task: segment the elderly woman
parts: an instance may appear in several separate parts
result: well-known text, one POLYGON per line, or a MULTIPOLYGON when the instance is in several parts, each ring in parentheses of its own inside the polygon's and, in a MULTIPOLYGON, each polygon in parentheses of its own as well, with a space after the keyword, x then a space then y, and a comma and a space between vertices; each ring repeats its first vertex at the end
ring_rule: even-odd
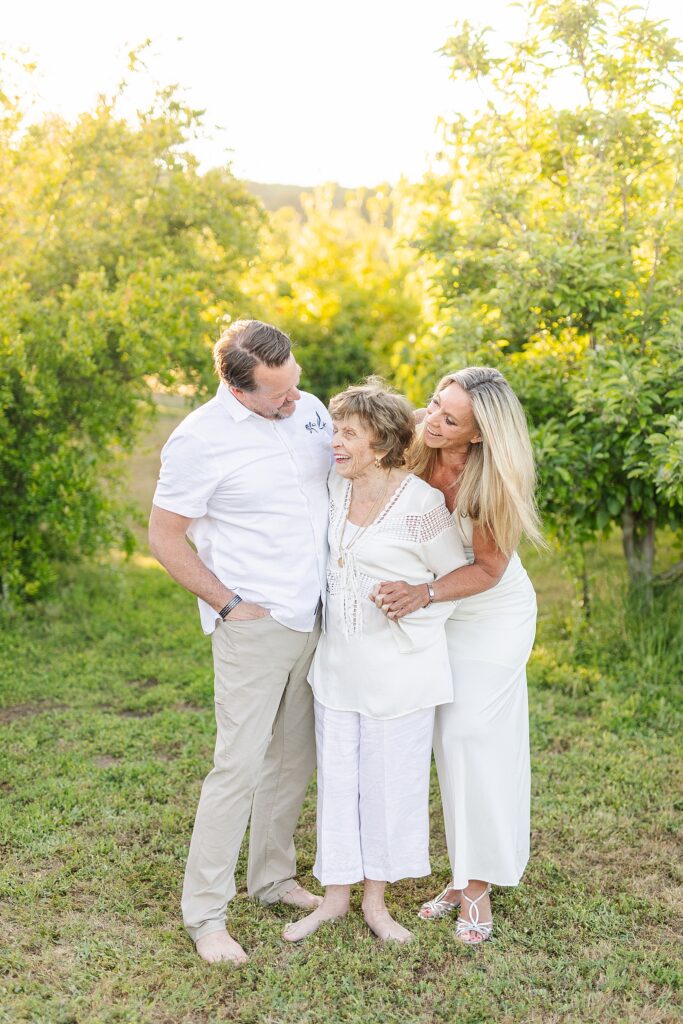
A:
POLYGON ((374 377, 364 385, 350 388, 331 400, 334 467, 330 477, 329 561, 325 626, 309 677, 314 692, 318 770, 317 856, 313 871, 326 890, 323 902, 313 913, 286 928, 283 937, 295 942, 313 933, 323 921, 342 916, 348 911, 351 885, 363 880, 363 913, 369 928, 382 940, 408 941, 412 934, 391 917, 383 901, 387 882, 430 874, 428 850, 428 790, 435 706, 452 700, 452 683, 443 624, 452 606, 433 603, 432 580, 458 565, 465 565, 464 549, 439 491, 405 470, 405 453, 415 434, 414 414, 406 399, 390 392, 374 377), (383 579, 408 580, 421 597, 410 616, 397 621, 390 620, 368 598, 383 579))
MULTIPOLYGON (((490 367, 471 367, 444 377, 436 388, 409 460, 410 469, 442 494, 464 543, 468 564, 440 577, 433 586, 434 602, 457 602, 445 626, 454 685, 454 701, 437 708, 434 747, 442 797, 447 841, 453 875, 451 885, 421 908, 420 917, 433 920, 462 907, 455 934, 464 942, 474 945, 489 938, 493 929, 489 896, 491 884, 513 887, 519 883, 529 857, 529 797, 530 783, 526 665, 535 635, 536 605, 534 590, 515 550, 523 534, 536 543, 541 541, 534 501, 534 465, 524 412, 502 373, 490 367)), ((422 590, 408 579, 382 583, 376 601, 395 622, 421 606, 422 590)))

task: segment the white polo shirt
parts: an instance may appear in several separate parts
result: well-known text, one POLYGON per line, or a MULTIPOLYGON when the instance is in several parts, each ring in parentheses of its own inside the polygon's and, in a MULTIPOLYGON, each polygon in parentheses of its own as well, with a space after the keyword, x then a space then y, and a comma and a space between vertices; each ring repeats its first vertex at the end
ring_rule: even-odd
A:
MULTIPOLYGON (((244 407, 222 381, 214 398, 188 415, 172 433, 161 453, 161 470, 153 501, 157 507, 194 519, 187 533, 203 562, 228 588, 237 592, 243 599, 264 605, 281 624, 299 631, 311 631, 326 579, 328 505, 327 478, 331 462, 331 423, 324 405, 312 395, 303 392, 292 416, 279 420, 266 419, 244 407)), ((200 599, 199 608, 203 631, 209 635, 216 628, 217 612, 200 599)))

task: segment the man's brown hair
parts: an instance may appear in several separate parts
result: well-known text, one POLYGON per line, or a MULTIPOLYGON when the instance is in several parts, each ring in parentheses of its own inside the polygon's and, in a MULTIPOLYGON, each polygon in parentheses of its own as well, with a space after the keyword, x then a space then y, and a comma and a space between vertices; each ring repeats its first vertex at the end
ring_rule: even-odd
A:
POLYGON ((254 377, 255 368, 261 364, 270 367, 281 367, 289 360, 291 353, 291 339, 283 332, 269 324, 256 320, 237 320, 222 332, 213 349, 214 365, 219 378, 227 384, 246 392, 254 392, 257 387, 254 377))

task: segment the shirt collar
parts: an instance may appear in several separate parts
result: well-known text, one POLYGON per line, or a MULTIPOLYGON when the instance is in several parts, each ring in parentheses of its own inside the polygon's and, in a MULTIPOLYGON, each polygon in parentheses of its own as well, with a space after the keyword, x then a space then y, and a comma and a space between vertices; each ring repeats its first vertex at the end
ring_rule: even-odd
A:
POLYGON ((255 414, 238 400, 230 390, 228 385, 221 381, 219 384, 216 396, 218 401, 228 412, 235 422, 240 422, 255 414))

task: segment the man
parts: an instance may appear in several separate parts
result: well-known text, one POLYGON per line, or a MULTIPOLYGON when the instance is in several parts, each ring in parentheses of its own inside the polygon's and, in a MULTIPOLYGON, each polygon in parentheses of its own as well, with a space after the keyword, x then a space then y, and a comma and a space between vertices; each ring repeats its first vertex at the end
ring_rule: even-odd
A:
POLYGON ((310 910, 321 901, 297 884, 293 834, 315 761, 312 695, 306 677, 319 633, 319 611, 326 573, 328 502, 326 480, 330 464, 330 426, 325 407, 313 396, 299 391, 300 370, 291 351, 291 340, 276 328, 258 321, 238 321, 224 331, 213 351, 220 382, 216 396, 187 416, 171 435, 162 452, 162 464, 150 520, 150 545, 154 555, 177 582, 198 596, 203 632, 212 635, 217 732, 214 767, 203 783, 187 864, 182 901, 184 923, 201 957, 208 961, 246 962, 246 953, 226 929, 226 906, 235 893, 234 870, 251 811, 247 885, 250 895, 269 905, 279 901, 310 910))

